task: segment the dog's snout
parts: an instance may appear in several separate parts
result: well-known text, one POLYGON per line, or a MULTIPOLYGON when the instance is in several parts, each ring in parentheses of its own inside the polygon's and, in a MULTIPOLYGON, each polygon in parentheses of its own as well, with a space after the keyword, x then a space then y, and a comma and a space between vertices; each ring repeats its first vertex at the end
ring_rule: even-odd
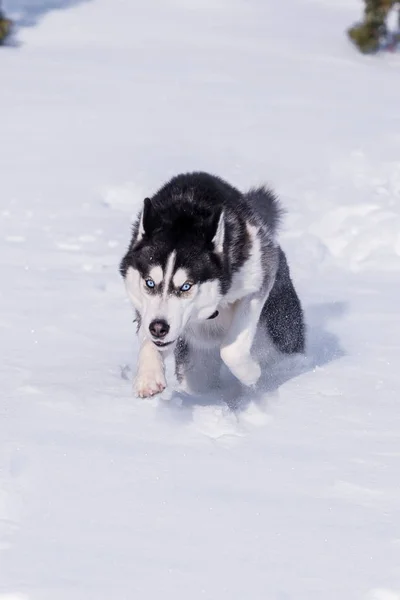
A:
POLYGON ((155 319, 150 323, 149 328, 151 334, 154 338, 161 339, 165 337, 168 333, 170 329, 170 327, 166 321, 162 319, 155 319))

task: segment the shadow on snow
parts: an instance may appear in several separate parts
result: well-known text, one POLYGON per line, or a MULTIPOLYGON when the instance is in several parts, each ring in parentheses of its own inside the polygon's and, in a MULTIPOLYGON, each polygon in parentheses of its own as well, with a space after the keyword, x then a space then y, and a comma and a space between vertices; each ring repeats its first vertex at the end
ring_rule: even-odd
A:
POLYGON ((204 395, 190 395, 174 391, 170 399, 164 402, 168 404, 172 401, 171 406, 187 413, 185 417, 190 419, 193 409, 197 406, 216 406, 227 405, 232 410, 240 413, 252 402, 265 402, 265 394, 273 394, 286 382, 323 366, 345 355, 337 336, 327 329, 329 322, 340 318, 346 311, 346 304, 341 302, 312 305, 305 309, 305 315, 307 326, 307 347, 305 356, 276 357, 264 364, 261 378, 254 391, 244 390, 232 376, 226 381, 227 385, 204 395))

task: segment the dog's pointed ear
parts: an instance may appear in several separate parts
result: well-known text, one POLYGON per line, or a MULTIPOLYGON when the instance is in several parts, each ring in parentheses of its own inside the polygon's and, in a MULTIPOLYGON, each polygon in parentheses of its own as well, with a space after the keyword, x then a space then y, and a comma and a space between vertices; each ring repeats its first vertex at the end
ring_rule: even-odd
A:
POLYGON ((158 224, 156 212, 152 204, 151 199, 148 197, 144 199, 143 207, 140 219, 139 226, 137 241, 139 241, 145 234, 149 236, 158 224))
POLYGON ((223 248, 225 236, 225 223, 224 212, 222 211, 219 216, 218 220, 215 221, 216 225, 216 229, 213 237, 212 242, 214 246, 215 252, 220 254, 223 252, 223 248))

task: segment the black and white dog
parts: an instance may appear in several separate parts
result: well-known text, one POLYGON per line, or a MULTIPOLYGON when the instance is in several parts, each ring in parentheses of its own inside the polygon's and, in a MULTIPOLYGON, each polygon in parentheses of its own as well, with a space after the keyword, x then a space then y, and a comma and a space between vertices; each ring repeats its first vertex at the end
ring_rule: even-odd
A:
POLYGON ((183 388, 192 391, 196 381, 214 383, 223 362, 242 384, 250 386, 257 382, 261 373, 256 345, 262 332, 278 351, 289 354, 300 353, 304 350, 304 325, 302 309, 291 279, 285 256, 275 239, 282 211, 274 194, 262 186, 243 194, 221 179, 204 172, 177 175, 150 198, 146 198, 134 228, 130 246, 120 265, 128 295, 136 311, 140 346, 134 387, 137 396, 146 397, 161 392, 166 386, 164 362, 164 353, 174 350, 177 377, 183 388))

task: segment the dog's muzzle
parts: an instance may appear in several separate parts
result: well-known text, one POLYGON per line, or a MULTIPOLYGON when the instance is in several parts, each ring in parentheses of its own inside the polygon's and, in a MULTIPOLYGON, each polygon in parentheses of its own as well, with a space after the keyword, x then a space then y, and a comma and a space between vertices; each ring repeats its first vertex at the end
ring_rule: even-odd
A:
POLYGON ((164 348, 172 344, 173 344, 174 341, 166 342, 164 342, 152 340, 155 345, 160 348, 164 348))

